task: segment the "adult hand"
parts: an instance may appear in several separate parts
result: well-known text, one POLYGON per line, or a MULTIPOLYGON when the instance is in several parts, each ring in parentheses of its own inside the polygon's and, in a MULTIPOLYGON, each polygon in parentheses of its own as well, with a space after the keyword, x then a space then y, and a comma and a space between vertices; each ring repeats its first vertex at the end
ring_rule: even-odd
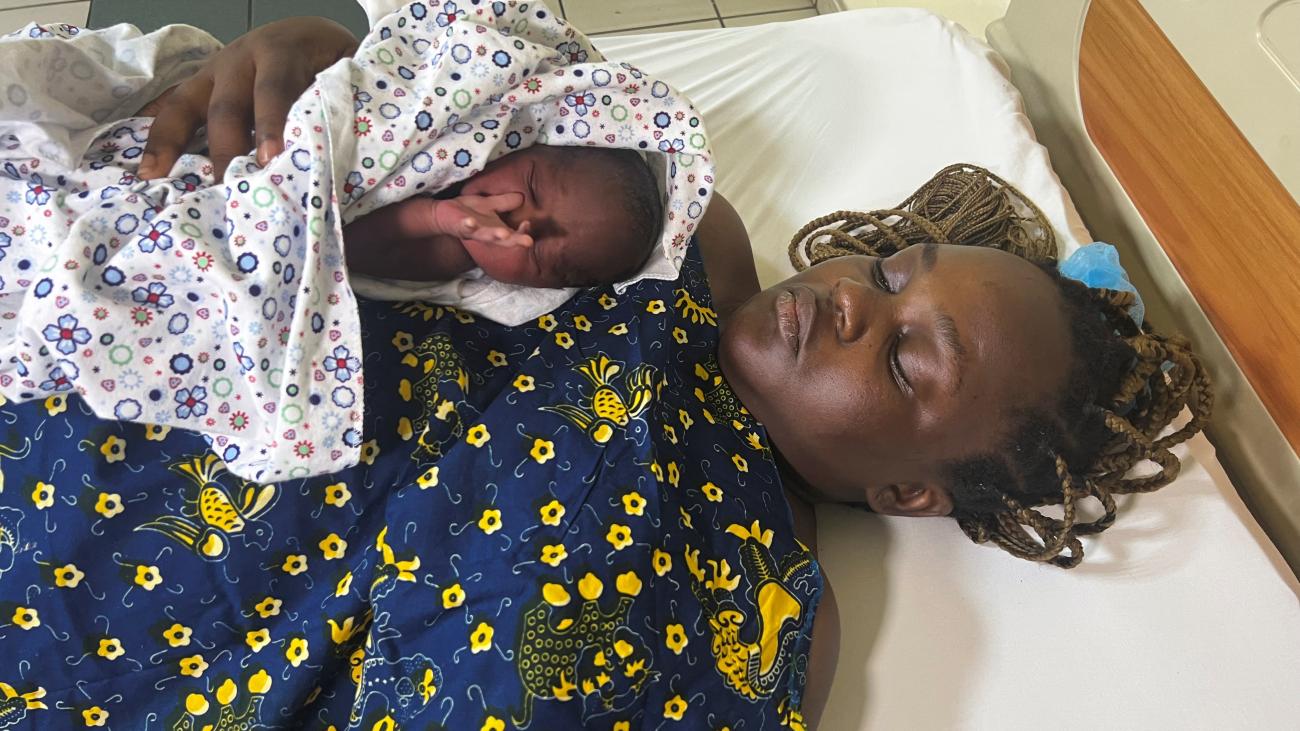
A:
POLYGON ((210 156, 214 166, 214 177, 220 179, 233 157, 246 154, 256 146, 258 163, 264 165, 283 150, 283 131, 290 107, 320 71, 355 52, 359 42, 345 27, 329 19, 314 17, 290 17, 257 28, 240 37, 213 56, 196 75, 163 93, 139 112, 143 116, 156 116, 137 175, 148 180, 166 175, 193 138, 198 129, 206 124, 210 156))

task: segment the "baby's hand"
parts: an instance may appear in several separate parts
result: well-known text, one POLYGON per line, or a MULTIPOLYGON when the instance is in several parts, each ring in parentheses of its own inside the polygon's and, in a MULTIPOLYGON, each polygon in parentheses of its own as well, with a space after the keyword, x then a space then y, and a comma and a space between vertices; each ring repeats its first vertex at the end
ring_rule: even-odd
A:
POLYGON ((523 197, 519 192, 488 196, 462 196, 452 199, 437 201, 433 212, 436 225, 443 233, 465 240, 471 240, 498 245, 530 247, 534 243, 529 233, 529 224, 526 220, 516 229, 512 228, 501 219, 499 214, 514 210, 523 204, 523 197))

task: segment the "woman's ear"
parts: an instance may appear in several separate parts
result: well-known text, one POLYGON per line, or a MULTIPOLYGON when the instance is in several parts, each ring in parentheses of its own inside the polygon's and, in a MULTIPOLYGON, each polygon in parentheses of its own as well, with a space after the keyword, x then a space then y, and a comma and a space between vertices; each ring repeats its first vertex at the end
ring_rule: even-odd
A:
POLYGON ((891 484, 868 490, 868 503, 873 511, 879 514, 909 517, 934 517, 951 515, 953 508, 952 498, 947 490, 935 484, 922 483, 891 484))

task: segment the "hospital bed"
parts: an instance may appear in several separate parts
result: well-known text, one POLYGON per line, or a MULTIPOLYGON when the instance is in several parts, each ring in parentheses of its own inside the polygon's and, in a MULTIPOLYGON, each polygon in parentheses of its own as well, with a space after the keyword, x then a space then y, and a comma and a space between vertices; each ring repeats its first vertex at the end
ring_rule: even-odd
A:
MULTIPOLYGON (((1163 73, 1126 34, 1145 21, 1135 1, 1015 0, 1006 18, 989 31, 996 53, 952 23, 923 11, 892 9, 857 11, 758 27, 596 39, 605 54, 629 61, 674 83, 705 112, 717 154, 719 190, 734 203, 748 226, 765 286, 788 277, 787 238, 807 220, 837 209, 868 209, 894 205, 940 168, 958 160, 985 166, 1017 185, 1043 208, 1068 252, 1094 238, 1115 243, 1145 298, 1155 325, 1191 336, 1214 377, 1220 397, 1212 429, 1186 446, 1182 476, 1160 492, 1125 500, 1117 526, 1085 544, 1087 559, 1073 572, 1032 564, 972 544, 950 520, 885 519, 835 507, 819 509, 823 560, 841 605, 843 642, 824 729, 1293 729, 1300 715, 1300 590, 1291 567, 1300 566, 1300 461, 1245 373, 1256 373, 1288 345, 1262 351, 1241 338, 1220 337, 1206 311, 1235 327, 1230 313, 1204 305, 1229 295, 1247 300, 1277 333, 1300 304, 1285 247, 1295 243, 1267 232, 1300 219, 1290 198, 1276 201, 1268 227, 1239 222, 1218 230, 1174 229, 1165 218, 1161 239, 1139 214, 1198 200, 1198 192, 1132 199, 1084 129, 1084 118, 1143 151, 1183 135, 1209 149, 1192 154, 1213 156, 1235 141, 1205 120, 1172 116, 1165 128, 1128 131, 1080 104, 1080 90, 1102 105, 1120 103, 1127 96, 1105 84, 1143 83, 1144 68, 1163 73), (1218 255, 1231 255, 1206 278, 1205 240, 1225 233, 1218 255), (1253 266, 1273 277, 1256 285, 1231 281, 1253 266), (1227 345, 1257 360, 1236 360, 1227 345), (1244 256, 1263 261, 1231 265, 1244 256)), ((1173 179, 1163 185, 1199 186, 1218 201, 1217 215, 1231 218, 1241 173, 1225 166, 1198 180, 1179 179, 1176 159, 1154 173, 1173 179)), ((1181 88, 1168 72, 1139 93, 1153 106, 1181 88)), ((1258 184, 1238 193, 1258 208, 1271 192, 1258 184)))
POLYGON ((823 729, 1293 729, 1300 714, 1300 539, 1300 430, 1295 399, 1300 380, 1269 364, 1298 362, 1300 337, 1294 240, 1278 233, 1300 225, 1293 200, 1277 199, 1251 160, 1230 161, 1190 180, 1178 160, 1252 154, 1208 117, 1151 125, 1161 103, 1191 110, 1195 84, 1173 75, 1139 78, 1162 68, 1144 54, 1141 9, 1129 0, 1013 0, 1006 18, 988 30, 995 52, 950 22, 923 11, 886 9, 839 13, 786 24, 596 39, 607 55, 636 64, 674 83, 705 112, 714 141, 721 192, 735 204, 750 231, 764 285, 792 273, 785 253, 789 235, 808 220, 835 209, 868 209, 894 205, 942 167, 957 161, 985 166, 1020 187, 1052 221, 1065 253, 1095 238, 1117 244, 1157 326, 1189 335, 1212 372, 1220 398, 1212 429, 1183 448, 1183 475, 1159 493, 1123 499, 1119 524, 1086 544, 1085 563, 1071 572, 1015 560, 994 549, 973 546, 950 520, 892 520, 836 507, 820 509, 822 557, 841 604, 843 647, 823 729), (1219 194, 1215 208, 1241 242, 1208 225, 1198 191, 1219 194), (1172 163, 1152 166, 1149 152, 1172 147, 1172 163), (1138 126, 1118 124, 1125 111, 1142 111, 1138 126), (1109 139, 1115 170, 1093 141, 1109 139), (1225 242, 1216 259, 1214 236, 1225 242))

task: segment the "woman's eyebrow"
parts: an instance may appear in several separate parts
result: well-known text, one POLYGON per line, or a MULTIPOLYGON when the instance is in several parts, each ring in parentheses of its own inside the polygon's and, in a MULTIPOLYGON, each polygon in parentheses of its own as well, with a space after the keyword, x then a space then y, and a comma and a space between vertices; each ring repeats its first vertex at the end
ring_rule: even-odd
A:
POLYGON ((921 245, 921 262, 924 270, 928 272, 933 269, 936 263, 939 249, 937 243, 927 243, 921 245))
POLYGON ((957 375, 951 391, 955 393, 962 386, 964 370, 963 365, 967 352, 962 342, 955 321, 947 314, 941 311, 936 313, 934 329, 941 349, 957 375))

